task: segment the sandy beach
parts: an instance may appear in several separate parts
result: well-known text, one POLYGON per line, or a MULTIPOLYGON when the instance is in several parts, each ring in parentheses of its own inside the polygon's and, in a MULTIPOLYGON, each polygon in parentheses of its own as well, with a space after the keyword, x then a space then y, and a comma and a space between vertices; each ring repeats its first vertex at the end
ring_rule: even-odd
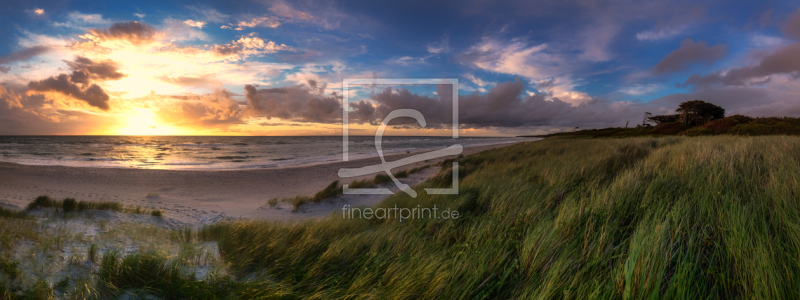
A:
MULTIPOLYGON (((209 223, 222 218, 243 218, 281 220, 299 220, 328 215, 342 206, 335 202, 344 202, 354 205, 372 205, 383 199, 384 195, 351 195, 346 198, 319 204, 306 205, 302 212, 293 213, 284 203, 274 208, 263 208, 270 198, 281 198, 299 195, 312 195, 339 178, 337 173, 340 168, 353 168, 376 164, 381 161, 377 158, 284 168, 240 170, 168 170, 97 168, 52 166, 35 166, 6 163, 0 163, 0 205, 10 208, 22 209, 36 197, 42 195, 58 198, 72 197, 79 200, 94 201, 115 201, 127 206, 139 206, 144 208, 164 210, 167 222, 175 226, 209 223)), ((401 180, 413 186, 439 171, 437 167, 426 169, 401 180)), ((500 144, 465 148, 462 155, 467 155, 512 144, 500 144)), ((434 163, 449 158, 448 157, 410 165, 392 170, 396 172, 434 163)), ((387 162, 419 153, 386 155, 387 162)), ((374 177, 374 175, 345 179, 342 183, 374 177)))

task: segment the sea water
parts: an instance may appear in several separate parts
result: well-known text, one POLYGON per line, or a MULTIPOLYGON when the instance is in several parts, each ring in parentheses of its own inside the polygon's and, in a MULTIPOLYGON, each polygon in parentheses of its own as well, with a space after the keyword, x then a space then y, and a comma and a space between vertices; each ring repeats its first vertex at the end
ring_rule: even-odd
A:
MULTIPOLYGON (((185 136, 0 136, 0 161, 31 165, 56 165, 81 167, 213 170, 273 168, 307 165, 329 162, 342 161, 343 141, 341 136, 287 136, 283 137, 185 136)), ((460 144, 465 147, 516 142, 526 140, 522 138, 492 137, 470 137, 454 139, 450 137, 429 137, 385 136, 382 141, 383 154, 388 154, 440 149, 455 144, 460 144)), ((378 156, 373 136, 350 136, 348 146, 349 160, 378 156)))

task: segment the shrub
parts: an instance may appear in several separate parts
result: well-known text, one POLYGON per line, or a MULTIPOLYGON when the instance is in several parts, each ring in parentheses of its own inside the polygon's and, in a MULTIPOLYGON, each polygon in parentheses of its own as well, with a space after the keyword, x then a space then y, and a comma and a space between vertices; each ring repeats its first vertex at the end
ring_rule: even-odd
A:
POLYGON ((155 210, 151 211, 151 216, 157 217, 161 217, 163 216, 163 212, 164 211, 156 209, 158 210, 155 210))
POLYGON ((88 249, 88 258, 90 262, 95 263, 97 262, 98 246, 97 244, 92 244, 88 249))
POLYGON ((741 115, 736 115, 728 117, 722 119, 714 120, 702 126, 702 127, 707 128, 714 134, 723 134, 727 133, 733 127, 739 124, 751 122, 753 118, 741 115))
POLYGON ((374 178, 373 180, 374 184, 380 184, 385 183, 392 182, 392 178, 387 175, 383 174, 377 174, 374 178))
POLYGON ((651 134, 670 135, 674 135, 679 133, 689 128, 681 122, 669 122, 671 123, 666 123, 658 125, 653 129, 648 132, 651 134))
POLYGON ((61 205, 58 201, 51 198, 47 196, 39 196, 32 202, 27 206, 27 210, 31 210, 40 207, 57 207, 61 205))
POLYGON ((11 218, 26 219, 31 217, 25 212, 23 211, 18 211, 7 209, 0 207, 0 217, 11 218))
POLYGON ((78 207, 78 203, 75 199, 71 198, 67 198, 62 201, 62 208, 64 212, 70 212, 75 211, 78 207))
POLYGON ((311 200, 315 202, 318 202, 322 200, 336 197, 342 193, 342 189, 339 185, 339 181, 337 180, 330 184, 325 188, 314 195, 311 200))
POLYGON ((363 179, 365 180, 355 181, 351 182, 348 186, 350 188, 360 188, 374 186, 374 182, 373 181, 368 179, 363 179))
POLYGON ((710 129, 703 127, 696 127, 684 131, 678 134, 680 135, 693 136, 712 135, 713 133, 710 129))

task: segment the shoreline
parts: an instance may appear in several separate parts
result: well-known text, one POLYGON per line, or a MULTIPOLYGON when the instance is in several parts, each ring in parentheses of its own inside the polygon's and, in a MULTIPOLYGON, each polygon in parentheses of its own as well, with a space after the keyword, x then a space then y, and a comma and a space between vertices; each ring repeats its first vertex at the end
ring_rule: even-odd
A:
MULTIPOLYGON (((138 206, 150 209, 160 209, 165 211, 165 219, 175 226, 183 224, 199 224, 227 217, 239 218, 279 220, 299 220, 331 214, 324 204, 310 204, 307 212, 293 213, 286 209, 260 209, 270 198, 287 198, 299 195, 312 195, 336 180, 345 183, 374 177, 375 174, 343 179, 338 178, 338 168, 354 168, 381 163, 379 156, 349 161, 325 162, 318 164, 275 168, 224 170, 181 170, 79 167, 51 165, 47 166, 0 162, 0 205, 21 210, 37 196, 44 195, 60 199, 69 197, 87 201, 115 201, 127 206, 138 206)), ((464 156, 495 148, 510 146, 517 142, 467 147, 461 152, 464 156)), ((444 157, 396 168, 393 173, 435 163, 451 157, 444 157)), ((414 184, 423 181, 435 173, 432 168, 404 180, 414 184)), ((387 162, 430 151, 429 150, 385 155, 387 162)), ((359 198, 358 202, 363 204, 376 203, 383 199, 385 194, 377 198, 359 198)))

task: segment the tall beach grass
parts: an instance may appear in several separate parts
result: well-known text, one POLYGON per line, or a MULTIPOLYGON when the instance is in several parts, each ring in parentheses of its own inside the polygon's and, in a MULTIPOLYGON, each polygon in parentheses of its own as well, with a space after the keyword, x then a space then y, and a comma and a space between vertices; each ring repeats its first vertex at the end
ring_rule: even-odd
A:
POLYGON ((417 188, 421 196, 415 199, 400 193, 381 202, 380 207, 437 207, 459 210, 459 219, 420 219, 400 221, 395 219, 344 219, 341 214, 327 219, 289 224, 255 221, 224 222, 202 229, 198 236, 217 241, 222 255, 239 277, 264 270, 291 288, 292 293, 301 298, 320 299, 341 298, 432 299, 446 298, 499 299, 642 299, 646 298, 687 299, 795 299, 800 297, 800 155, 800 138, 780 136, 760 137, 715 136, 611 139, 548 139, 484 152, 460 160, 461 189, 459 195, 426 195, 420 188, 449 186, 448 170, 417 188))

